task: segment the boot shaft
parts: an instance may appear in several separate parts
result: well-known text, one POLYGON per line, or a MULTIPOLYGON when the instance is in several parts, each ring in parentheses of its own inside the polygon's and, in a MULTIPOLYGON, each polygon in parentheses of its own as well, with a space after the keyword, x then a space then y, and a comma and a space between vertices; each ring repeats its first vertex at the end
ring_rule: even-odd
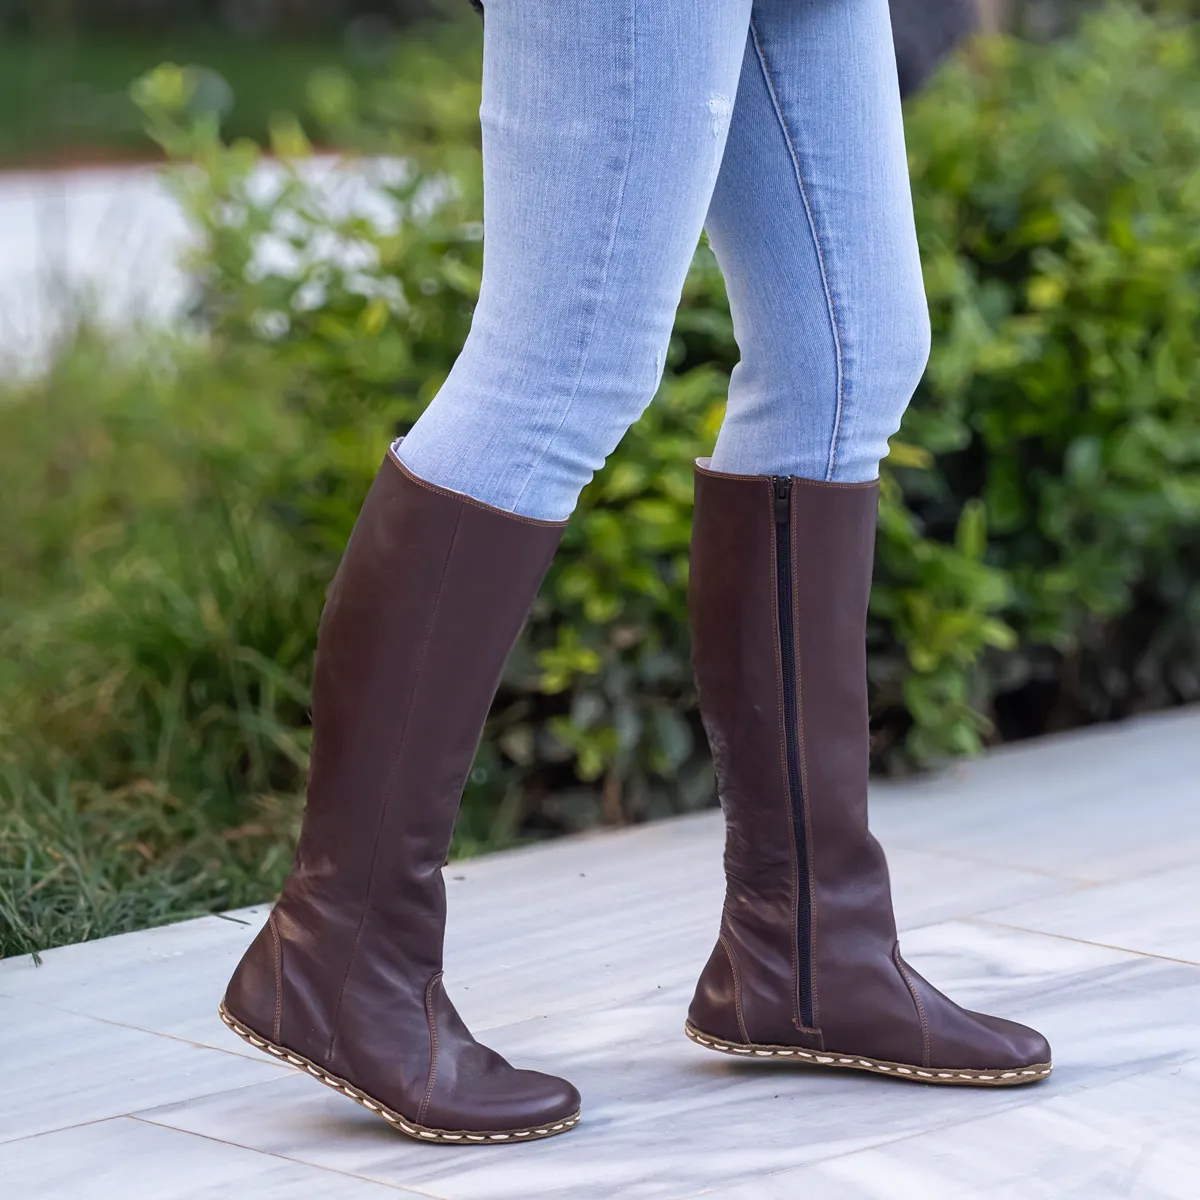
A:
POLYGON ((727 893, 718 942, 702 974, 689 1014, 689 1033, 703 1044, 732 1053, 778 1055, 928 1080, 1005 1085, 1042 1079, 1050 1072, 1050 1048, 1035 1030, 959 1008, 908 966, 900 955, 884 852, 868 830, 869 727, 866 672, 866 633, 878 495, 877 485, 840 485, 796 479, 720 475, 698 467, 692 574, 693 649, 701 710, 712 746, 726 826, 727 893))
MULTIPOLYGON (((426 878, 439 872, 446 858, 461 794, 505 662, 560 539, 563 524, 532 521, 493 509, 415 478, 390 450, 369 492, 330 590, 320 626, 313 692, 313 740, 304 823, 297 856, 297 873, 360 896, 373 874, 392 879, 426 878)), ((375 898, 381 904, 397 903, 408 913, 420 899, 389 888, 375 898)))
POLYGON ((414 1061, 401 1072, 417 1077, 428 1060, 427 988, 441 970, 445 911, 443 872, 462 791, 504 664, 559 541, 563 526, 504 513, 415 478, 389 450, 364 504, 328 596, 319 631, 313 694, 313 741, 305 815, 293 868, 266 929, 233 977, 227 999, 236 1015, 312 1059, 332 1066, 339 1061, 339 1044, 372 1052, 372 1030, 406 1019, 423 1032, 404 1047, 414 1061))
POLYGON ((693 654, 702 715, 713 750, 719 793, 726 818, 727 898, 723 917, 721 954, 714 953, 697 1000, 711 1026, 736 980, 741 1020, 756 1027, 760 1039, 821 1044, 821 984, 847 957, 840 930, 853 924, 855 946, 889 954, 896 941, 886 863, 866 824, 869 751, 865 637, 878 499, 878 484, 839 485, 801 479, 723 475, 699 465, 697 471, 691 586, 693 654), (706 986, 714 992, 704 1012, 706 986))

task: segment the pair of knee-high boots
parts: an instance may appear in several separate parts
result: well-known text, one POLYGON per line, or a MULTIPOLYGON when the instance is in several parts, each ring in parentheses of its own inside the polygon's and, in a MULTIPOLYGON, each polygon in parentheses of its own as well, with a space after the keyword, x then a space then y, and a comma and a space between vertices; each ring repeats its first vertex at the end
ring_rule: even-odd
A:
MULTIPOLYGON (((564 1079, 514 1068, 472 1038, 443 988, 444 865, 462 789, 502 668, 557 546, 563 527, 502 512, 414 477, 389 452, 364 506, 328 597, 320 628, 313 702, 314 736, 306 812, 294 867, 270 916, 234 973, 220 1011, 228 1024, 251 1043, 342 1091, 410 1135, 433 1141, 476 1142, 534 1139, 570 1129, 579 1119, 580 1094, 564 1079)), ((1034 1082, 1050 1073, 1050 1047, 1031 1029, 956 1007, 899 956, 885 857, 867 827, 868 726, 865 639, 878 487, 720 474, 698 468, 691 590, 695 671, 725 816, 727 892, 718 942, 700 978, 685 1027, 691 1039, 714 1050, 894 1074, 932 1083, 1000 1085, 1034 1082)))

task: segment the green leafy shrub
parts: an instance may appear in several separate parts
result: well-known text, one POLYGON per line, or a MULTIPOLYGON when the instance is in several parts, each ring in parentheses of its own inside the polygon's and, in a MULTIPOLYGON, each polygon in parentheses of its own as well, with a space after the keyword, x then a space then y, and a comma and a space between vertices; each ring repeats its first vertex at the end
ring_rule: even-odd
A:
POLYGON ((988 660, 978 694, 1003 733, 1014 737, 1200 697, 1200 358, 1200 49, 1195 26, 1155 20, 1116 6, 1087 22, 1080 36, 1040 50, 998 41, 943 74, 935 94, 912 111, 909 130, 918 215, 937 350, 902 435, 935 454, 935 469, 903 478, 909 506, 930 536, 945 541, 967 498, 982 502, 987 522, 987 559, 1010 583, 1004 618, 1019 636, 1018 648, 988 660))
MULTIPOLYGON (((342 142, 400 157, 368 191, 331 200, 295 122, 277 121, 274 145, 288 163, 265 189, 253 146, 224 146, 212 127, 185 125, 188 73, 164 67, 137 86, 155 134, 173 154, 196 162, 176 182, 201 235, 194 261, 201 346, 164 348, 129 362, 85 341, 47 378, 0 401, 0 652, 0 953, 114 930, 268 895, 287 868, 306 760, 309 669, 322 593, 388 439, 410 426, 447 373, 468 326, 480 275, 476 48, 438 42, 412 49, 389 82, 364 92, 335 72, 313 78, 312 106, 342 142)), ((1002 41, 973 49, 908 114, 916 204, 935 332, 934 360, 884 470, 878 561, 869 635, 876 764, 894 770, 926 766, 993 740, 1196 698, 1200 691, 1200 427, 1194 347, 1200 330, 1200 74, 1194 30, 1116 7, 1069 40, 1043 48, 1002 41)), ((644 818, 710 803, 711 777, 688 670, 685 596, 693 458, 712 446, 736 349, 719 272, 703 246, 686 287, 660 395, 584 495, 509 668, 472 773, 455 842, 459 854, 541 832, 644 818)), ((348 173, 383 170, 366 159, 348 173)))

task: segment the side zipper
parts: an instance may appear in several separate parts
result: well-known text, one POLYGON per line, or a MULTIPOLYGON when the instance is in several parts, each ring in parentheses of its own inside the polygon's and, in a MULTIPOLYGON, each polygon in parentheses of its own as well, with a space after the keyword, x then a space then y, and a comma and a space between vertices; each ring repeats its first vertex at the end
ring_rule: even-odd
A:
POLYGON ((811 915, 808 847, 799 738, 799 691, 796 665, 795 620, 793 594, 794 572, 791 531, 791 505, 793 482, 790 477, 775 477, 773 481, 774 497, 778 635, 781 654, 787 779, 797 866, 797 927, 795 932, 799 973, 797 984, 801 1022, 807 1028, 813 1028, 811 947, 810 943, 811 915))

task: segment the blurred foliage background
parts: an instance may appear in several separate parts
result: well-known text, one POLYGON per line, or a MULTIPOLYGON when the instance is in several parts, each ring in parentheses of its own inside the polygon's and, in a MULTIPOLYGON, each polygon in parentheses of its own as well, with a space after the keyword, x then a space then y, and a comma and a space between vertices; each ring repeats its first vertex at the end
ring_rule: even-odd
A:
MULTIPOLYGON (((302 805, 311 658, 324 590, 385 445, 412 423, 447 373, 468 326, 481 266, 477 22, 412 25, 372 74, 329 60, 303 81, 303 116, 263 118, 273 157, 227 132, 199 67, 158 66, 130 90, 153 141, 179 162, 171 182, 199 234, 190 262, 196 293, 187 331, 119 343, 82 326, 42 375, 0 387, 0 924, 1 955, 263 899, 281 884, 302 805), (329 165, 310 156, 312 138, 353 151, 331 188, 329 165)), ((935 335, 931 367, 885 465, 878 564, 869 631, 874 763, 892 773, 927 768, 994 742, 1200 699, 1200 131, 1200 32, 1189 15, 1114 3, 1049 42, 999 36, 970 45, 907 110, 915 200, 935 335)), ((595 824, 642 820, 711 804, 713 784, 689 675, 685 598, 693 458, 712 447, 736 350, 720 275, 703 245, 685 289, 660 396, 584 496, 508 670, 469 782, 454 847, 459 854, 595 824)))
POLYGON ((358 78, 371 78, 386 68, 402 35, 413 23, 443 14, 461 14, 467 0, 0 0, 0 161, 69 163, 122 156, 142 157, 155 151, 127 89, 131 80, 164 60, 197 65, 197 102, 220 114, 227 134, 264 137, 272 113, 289 110, 305 115, 304 94, 306 76, 319 67, 337 66, 358 78))

